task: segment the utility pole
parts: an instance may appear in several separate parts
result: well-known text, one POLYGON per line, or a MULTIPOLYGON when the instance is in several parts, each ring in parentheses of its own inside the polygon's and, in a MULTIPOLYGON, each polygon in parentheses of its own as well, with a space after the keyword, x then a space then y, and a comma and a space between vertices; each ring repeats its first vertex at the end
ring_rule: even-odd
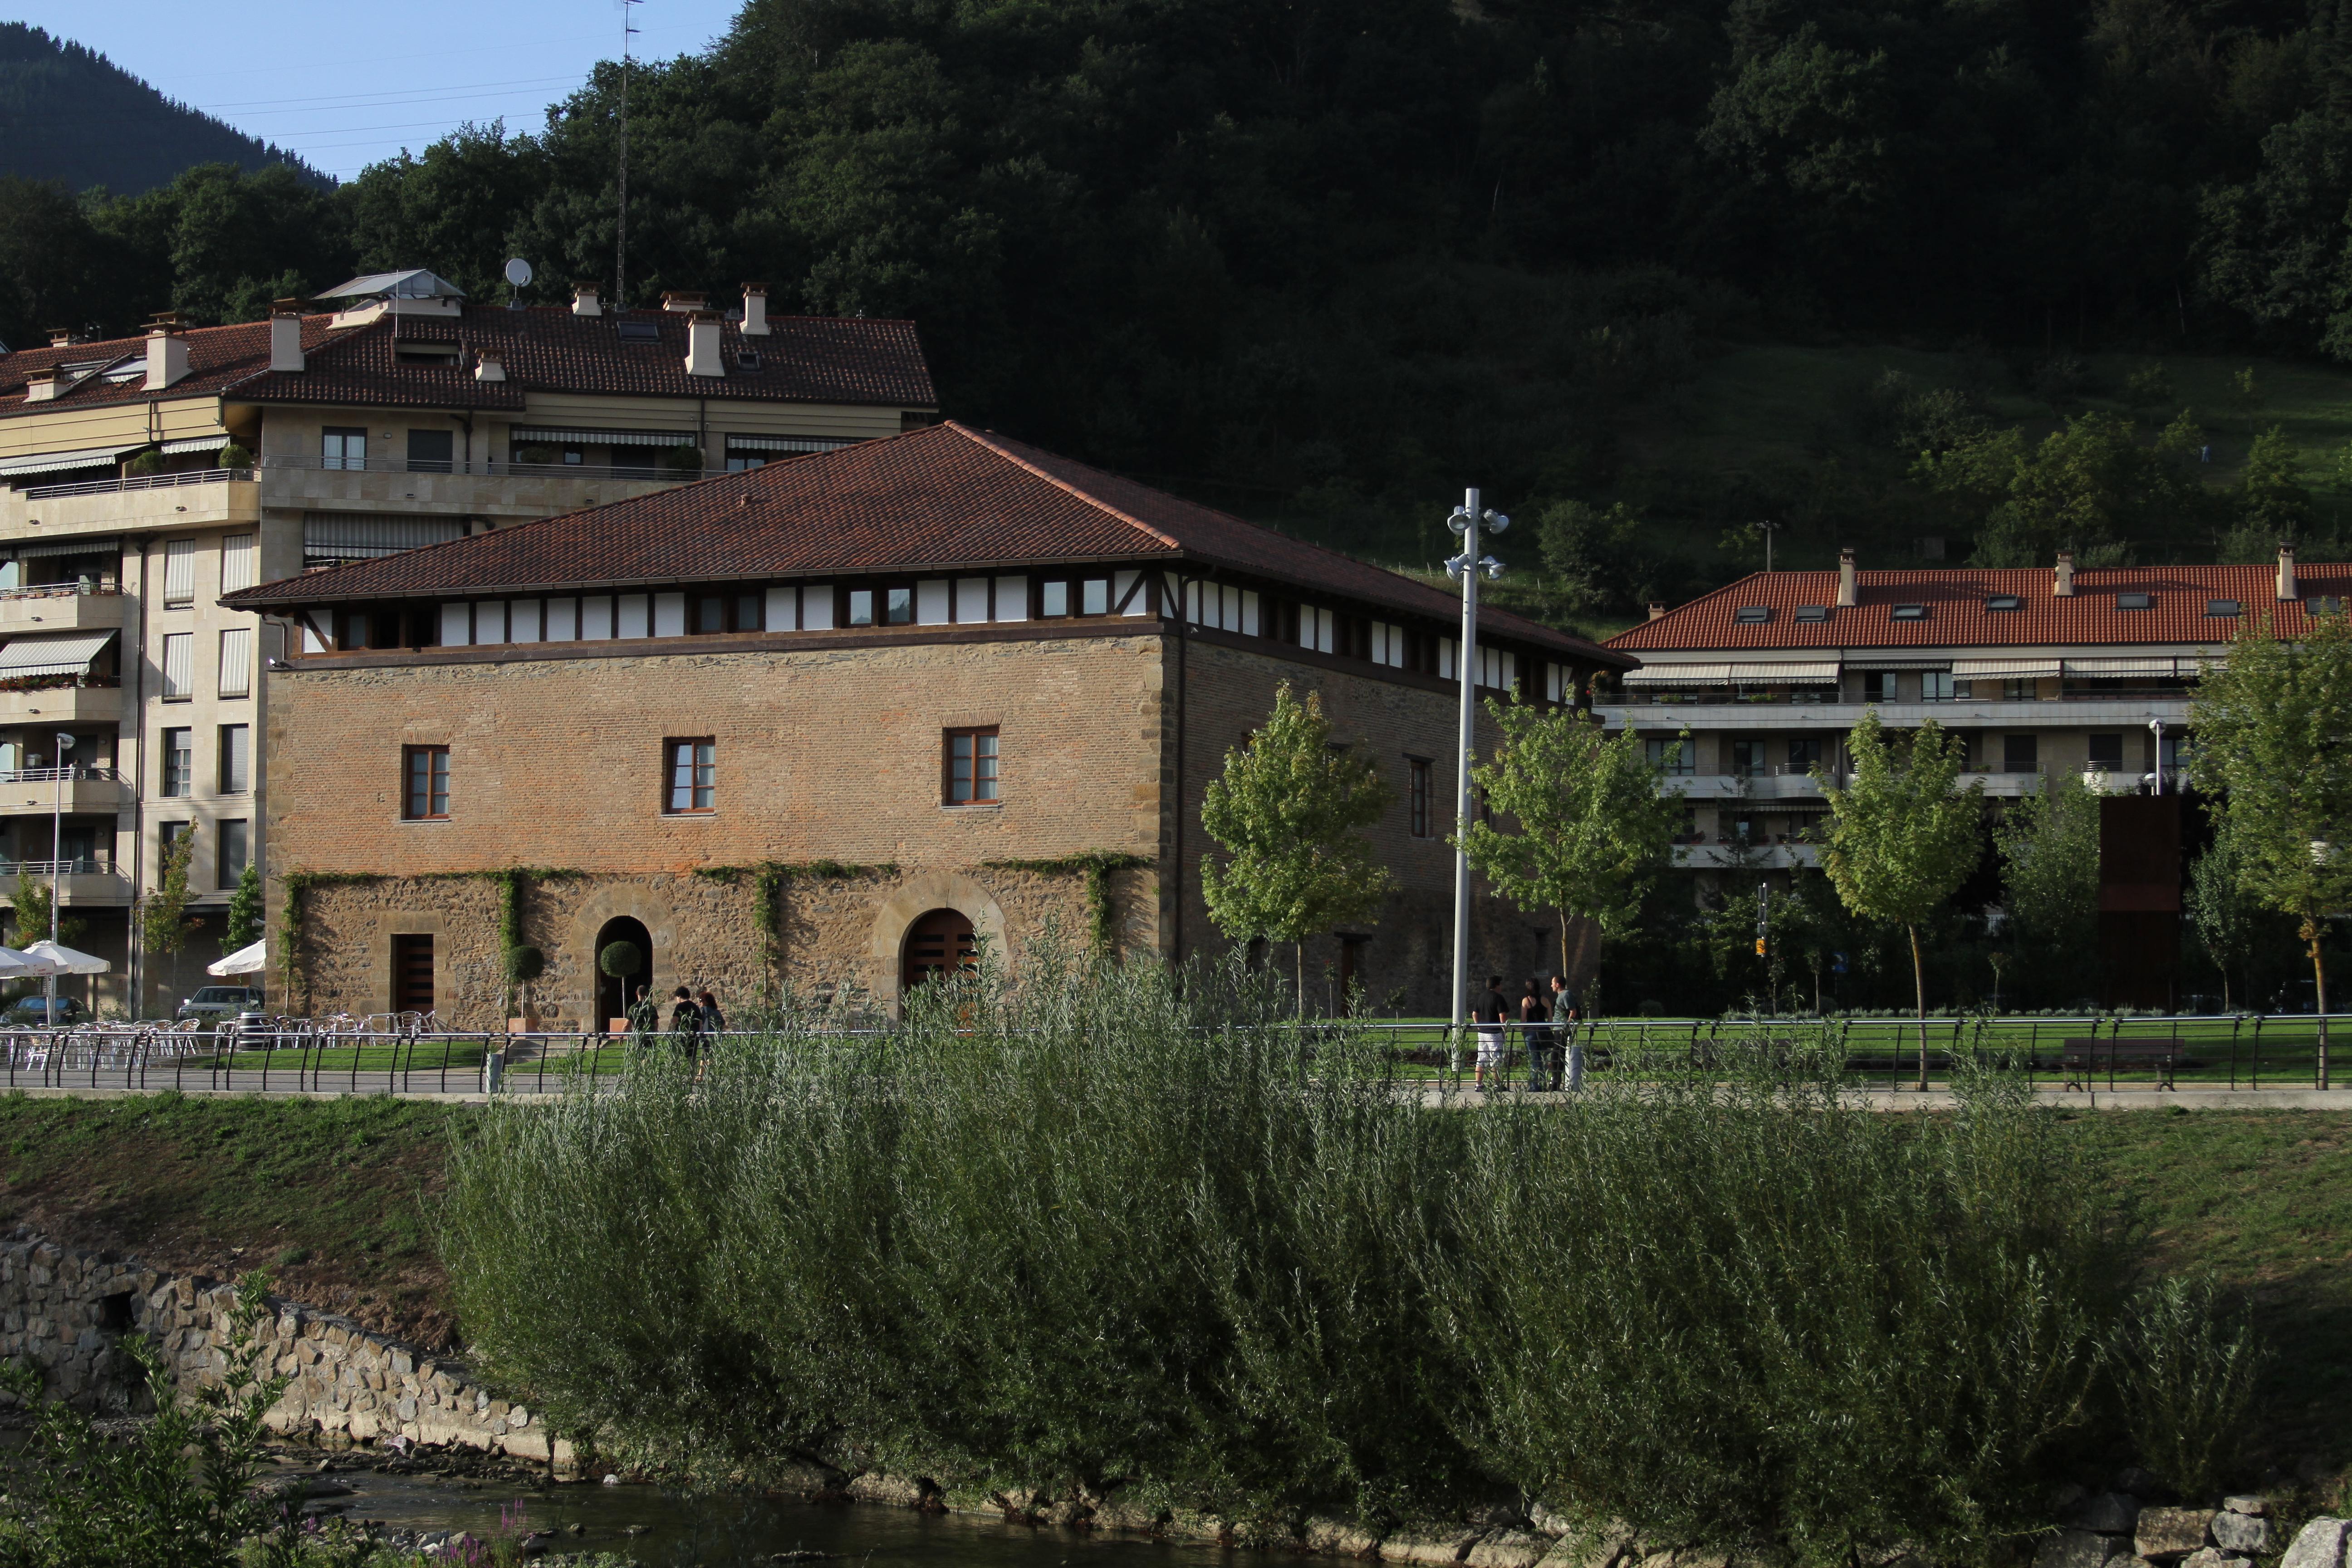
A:
POLYGON ((1762 534, 1767 552, 1766 574, 1770 574, 1773 570, 1773 534, 1783 526, 1780 522, 1769 520, 1756 521, 1752 526, 1762 534))
POLYGON ((625 311, 626 231, 628 132, 628 90, 631 68, 631 38, 636 30, 633 26, 631 7, 643 0, 617 0, 624 20, 624 52, 619 106, 618 197, 615 311, 625 311))
MULTIPOLYGON (((61 827, 64 784, 70 770, 66 757, 76 742, 70 733, 58 732, 54 737, 56 742, 52 848, 52 888, 48 939, 54 948, 59 938, 59 907, 61 902, 62 855, 61 827)), ((56 1026, 56 973, 54 969, 44 978, 45 1026, 56 1026)))
POLYGON ((1474 808, 1472 772, 1477 678, 1477 576, 1483 569, 1490 580, 1500 578, 1503 563, 1478 552, 1479 531, 1499 535, 1509 526, 1508 517, 1481 508, 1481 492, 1470 487, 1464 502, 1447 520, 1449 529, 1463 539, 1463 552, 1444 563, 1449 576, 1461 583, 1463 591, 1462 626, 1455 664, 1459 690, 1456 765, 1457 825, 1455 837, 1455 886, 1451 1017, 1453 1045, 1458 1068, 1465 1022, 1470 914, 1470 870, 1465 843, 1474 808))

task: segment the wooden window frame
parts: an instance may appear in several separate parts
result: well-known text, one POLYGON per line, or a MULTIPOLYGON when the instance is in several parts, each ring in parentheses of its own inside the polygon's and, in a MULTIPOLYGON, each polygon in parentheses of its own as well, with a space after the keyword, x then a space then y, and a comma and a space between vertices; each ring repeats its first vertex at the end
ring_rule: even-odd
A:
POLYGON ((663 743, 660 790, 661 812, 665 816, 709 816, 716 815, 716 736, 667 737, 663 743), (685 787, 689 805, 677 805, 678 756, 682 748, 709 748, 709 755, 707 761, 698 756, 688 763, 692 773, 685 787), (698 795, 707 797, 707 804, 692 804, 698 795), (700 775, 707 766, 709 775, 707 784, 700 775))
POLYGON ((941 805, 952 808, 996 806, 1003 802, 1001 726, 992 725, 949 728, 942 731, 940 790, 941 805), (960 800, 956 795, 956 744, 959 740, 971 741, 970 795, 960 800), (980 792, 983 783, 981 775, 982 750, 980 742, 983 738, 992 742, 984 758, 989 764, 985 784, 991 793, 983 796, 980 792))
POLYGON ((402 819, 405 821, 448 821, 451 777, 450 747, 444 745, 406 745, 402 748, 400 788, 402 819), (422 796, 423 810, 415 809, 419 804, 417 760, 425 759, 422 796))
MULTIPOLYGON (((693 590, 688 595, 688 636, 733 635, 765 631, 766 584, 751 586, 722 585, 714 588, 693 590), (716 631, 706 628, 701 625, 703 609, 711 598, 720 601, 722 625, 716 631), (745 625, 747 607, 753 624, 745 625)), ((542 641, 544 637, 544 613, 542 609, 542 641)))
POLYGON ((1412 838, 1425 839, 1433 837, 1433 820, 1434 781, 1433 759, 1408 754, 1408 804, 1409 835, 1412 838))

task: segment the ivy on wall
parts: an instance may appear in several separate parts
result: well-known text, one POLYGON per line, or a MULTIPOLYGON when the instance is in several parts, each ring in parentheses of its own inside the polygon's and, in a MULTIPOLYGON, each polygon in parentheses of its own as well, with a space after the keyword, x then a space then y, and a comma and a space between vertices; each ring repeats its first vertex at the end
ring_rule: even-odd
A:
POLYGON ((803 862, 761 861, 749 866, 718 866, 696 868, 695 876, 732 887, 749 877, 754 884, 754 915, 762 941, 763 956, 773 981, 782 962, 782 895, 786 883, 797 878, 811 880, 845 880, 866 876, 893 877, 899 870, 896 863, 858 864, 822 859, 803 862))
MULTIPOLYGON (((292 871, 279 877, 282 898, 278 941, 281 979, 289 1002, 301 982, 299 954, 304 934, 305 894, 315 887, 370 885, 393 880, 427 881, 480 879, 497 882, 500 889, 499 934, 502 973, 511 978, 515 966, 513 955, 521 945, 522 902, 529 882, 581 877, 583 873, 571 868, 515 867, 476 870, 405 873, 292 871)), ((506 1001, 510 1007, 512 994, 509 989, 506 1001)))
POLYGON ((1055 875, 1081 872, 1086 878, 1089 932, 1093 950, 1098 956, 1116 957, 1114 921, 1110 893, 1110 878, 1116 871, 1150 866, 1155 863, 1151 857, 1096 850, 1062 858, 991 860, 982 863, 989 868, 1055 875))

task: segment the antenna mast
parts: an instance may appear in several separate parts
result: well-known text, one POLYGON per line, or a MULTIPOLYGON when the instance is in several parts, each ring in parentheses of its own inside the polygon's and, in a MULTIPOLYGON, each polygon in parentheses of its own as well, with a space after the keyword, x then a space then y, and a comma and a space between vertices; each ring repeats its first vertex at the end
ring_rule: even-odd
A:
POLYGON ((616 0, 616 7, 621 11, 624 22, 624 44, 619 114, 618 212, 616 240, 616 285, 614 306, 617 311, 625 310, 628 120, 628 90, 631 69, 631 39, 636 30, 633 24, 631 7, 643 0, 616 0))

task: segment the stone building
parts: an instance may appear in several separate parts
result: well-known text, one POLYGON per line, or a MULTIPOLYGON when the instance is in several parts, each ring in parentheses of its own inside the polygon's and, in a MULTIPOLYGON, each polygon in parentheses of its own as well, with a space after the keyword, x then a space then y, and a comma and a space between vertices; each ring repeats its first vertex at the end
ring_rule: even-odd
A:
MULTIPOLYGON (((224 593, 665 489, 700 476, 899 432, 933 417, 934 392, 911 322, 769 316, 758 284, 724 315, 698 295, 671 294, 661 310, 612 310, 585 285, 568 307, 478 307, 428 271, 354 279, 317 311, 286 300, 268 321, 198 329, 161 315, 142 338, 92 342, 60 331, 48 345, 1 354, 0 624, 0 903, 24 875, 58 879, 65 910, 89 927, 78 943, 116 962, 107 999, 142 1011, 169 1011, 171 968, 190 985, 218 950, 222 909, 247 860, 264 855, 268 661, 285 653, 277 626, 220 604, 224 593), (178 960, 149 964, 126 950, 128 908, 154 880, 164 844, 191 833, 191 880, 206 930, 178 960)), ((367 640, 367 627, 341 627, 341 641, 367 640)))
MULTIPOLYGON (((1308 944, 1311 984, 1423 1012, 1444 1006, 1451 924, 1450 804, 1459 605, 1450 594, 996 436, 951 423, 386 558, 336 566, 226 595, 228 606, 296 628, 270 682, 267 852, 274 931, 299 930, 292 981, 273 963, 278 1005, 306 1013, 436 1009, 446 1022, 494 1027, 509 994, 500 956, 509 930, 546 963, 517 1003, 556 1027, 610 1019, 634 988, 709 984, 735 1002, 791 989, 895 1001, 922 973, 991 942, 1016 971, 1050 923, 1074 942, 1174 958, 1223 950, 1201 900, 1202 794, 1287 682, 1320 694, 1340 736, 1375 758, 1394 798, 1374 837, 1395 883, 1380 918, 1308 944), (598 974, 596 954, 624 938, 646 956, 626 984, 598 974)), ((1595 674, 1633 661, 1507 613, 1485 613, 1477 682, 1537 701, 1576 701, 1595 674)), ((1475 962, 1517 975, 1557 965, 1549 916, 1481 899, 1475 962)))

